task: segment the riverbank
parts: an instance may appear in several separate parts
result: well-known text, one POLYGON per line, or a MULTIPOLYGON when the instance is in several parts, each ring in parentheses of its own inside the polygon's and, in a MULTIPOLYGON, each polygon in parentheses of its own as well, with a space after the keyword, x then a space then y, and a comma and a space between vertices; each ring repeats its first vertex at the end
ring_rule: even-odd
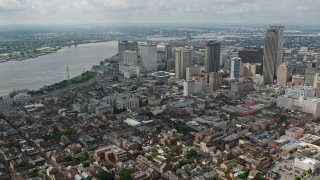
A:
POLYGON ((92 65, 98 65, 102 61, 113 56, 118 53, 117 41, 108 41, 110 42, 93 43, 85 44, 77 46, 77 48, 72 47, 72 48, 65 47, 55 53, 26 60, 20 61, 11 61, 0 63, 0 96, 5 96, 14 91, 25 89, 33 90, 37 90, 45 86, 51 85, 55 83, 60 82, 68 78, 67 68, 68 66, 70 79, 84 72, 92 69, 92 65))
POLYGON ((89 40, 91 41, 78 42, 80 43, 69 45, 71 44, 66 44, 61 46, 53 47, 45 47, 32 50, 28 51, 28 53, 22 52, 24 53, 19 52, 13 55, 11 54, 12 57, 11 58, 9 54, 5 56, 0 56, 0 63, 11 61, 21 61, 31 59, 50 54, 55 53, 59 50, 65 47, 72 47, 72 46, 76 47, 79 45, 97 43, 113 41, 111 40, 89 40))

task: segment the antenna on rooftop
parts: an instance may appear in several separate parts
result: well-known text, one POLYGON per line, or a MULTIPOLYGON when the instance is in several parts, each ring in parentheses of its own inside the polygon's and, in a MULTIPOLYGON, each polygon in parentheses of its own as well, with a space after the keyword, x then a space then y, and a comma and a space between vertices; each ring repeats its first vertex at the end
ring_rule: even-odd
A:
POLYGON ((67 64, 67 79, 69 82, 69 69, 67 64))

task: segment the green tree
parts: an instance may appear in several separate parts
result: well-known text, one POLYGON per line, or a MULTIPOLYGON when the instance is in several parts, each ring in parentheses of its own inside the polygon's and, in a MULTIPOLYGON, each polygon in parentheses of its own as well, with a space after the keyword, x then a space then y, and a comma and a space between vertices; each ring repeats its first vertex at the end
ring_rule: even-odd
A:
POLYGON ((72 161, 73 159, 74 158, 70 155, 66 157, 65 156, 65 161, 68 162, 72 161))
POLYGON ((100 180, 114 180, 114 178, 112 174, 106 171, 102 170, 100 170, 97 176, 97 179, 100 180))
POLYGON ((300 180, 302 179, 298 176, 295 176, 295 180, 300 180))
POLYGON ((89 167, 90 166, 90 162, 88 161, 83 161, 81 162, 84 168, 85 167, 89 167))
POLYGON ((120 178, 120 180, 132 180, 131 174, 130 171, 129 171, 125 169, 121 170, 119 174, 120 178))
POLYGON ((190 159, 191 159, 197 156, 197 151, 194 149, 192 149, 188 151, 186 155, 187 158, 190 159))
POLYGON ((310 176, 312 173, 312 171, 310 167, 307 171, 307 172, 310 176))

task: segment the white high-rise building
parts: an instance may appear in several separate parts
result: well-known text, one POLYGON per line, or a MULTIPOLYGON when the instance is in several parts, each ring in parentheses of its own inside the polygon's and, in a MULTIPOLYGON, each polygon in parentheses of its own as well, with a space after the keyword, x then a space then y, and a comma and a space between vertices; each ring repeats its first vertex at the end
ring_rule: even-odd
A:
POLYGON ((230 78, 239 78, 241 73, 241 58, 237 57, 233 57, 231 60, 231 67, 230 78))
POLYGON ((156 71, 157 69, 158 64, 157 61, 157 45, 151 44, 147 44, 145 45, 141 45, 140 48, 140 57, 141 63, 144 68, 149 71, 156 71))
POLYGON ((180 48, 176 48, 175 53, 175 73, 176 79, 184 79, 186 76, 186 68, 192 66, 192 48, 190 47, 178 47, 180 48))

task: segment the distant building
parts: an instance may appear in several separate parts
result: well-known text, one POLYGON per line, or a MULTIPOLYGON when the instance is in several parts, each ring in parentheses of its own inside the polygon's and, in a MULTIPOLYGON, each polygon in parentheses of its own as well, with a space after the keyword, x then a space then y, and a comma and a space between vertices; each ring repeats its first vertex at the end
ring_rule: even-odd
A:
POLYGON ((195 64, 200 65, 198 66, 203 66, 204 64, 204 58, 205 56, 204 52, 200 51, 196 51, 194 55, 194 60, 195 64))
POLYGON ((231 59, 231 65, 230 78, 239 78, 241 74, 241 58, 235 57, 231 59))
POLYGON ((222 74, 220 73, 210 72, 208 75, 208 80, 209 82, 207 86, 208 86, 208 90, 212 91, 215 90, 220 89, 220 87, 222 84, 222 74))
POLYGON ((251 49, 247 48, 240 50, 238 53, 239 58, 241 58, 242 63, 261 63, 261 60, 260 62, 259 57, 258 50, 251 49))
POLYGON ((230 87, 229 94, 233 96, 242 95, 243 93, 247 93, 254 90, 254 86, 253 81, 246 80, 242 80, 240 81, 231 81, 230 83, 230 87))
POLYGON ((172 58, 173 58, 173 46, 170 44, 166 44, 165 47, 165 60, 167 61, 172 58))
POLYGON ((193 81, 183 81, 183 94, 184 96, 188 96, 192 94, 199 93, 201 93, 202 89, 202 85, 201 81, 195 80, 191 80, 193 81))
POLYGON ((217 41, 208 41, 205 45, 205 55, 204 59, 205 63, 205 72, 210 73, 208 72, 213 72, 218 73, 218 72, 220 69, 220 62, 221 46, 221 42, 217 41))
POLYGON ((135 76, 133 77, 140 77, 140 66, 136 65, 129 65, 121 64, 120 62, 119 66, 119 70, 120 74, 124 74, 125 75, 127 73, 129 73, 130 78, 131 77, 135 76))
POLYGON ((307 86, 295 86, 291 88, 287 88, 285 91, 285 95, 294 99, 298 99, 302 96, 306 98, 311 98, 315 97, 315 92, 314 88, 307 86))
POLYGON ((19 105, 23 105, 27 104, 31 102, 31 95, 26 93, 19 93, 13 97, 13 102, 14 102, 19 105))
POLYGON ((190 47, 178 47, 180 48, 176 48, 175 53, 175 73, 176 79, 184 79, 186 76, 186 68, 192 66, 192 48, 190 47))
POLYGON ((302 137, 304 133, 304 129, 299 127, 292 127, 294 128, 287 129, 285 133, 286 136, 292 137, 296 139, 298 139, 302 137))
POLYGON ((124 41, 118 41, 118 49, 119 61, 122 62, 123 60, 123 52, 127 50, 135 51, 138 52, 138 42, 136 41, 132 42, 124 41))
POLYGON ((246 77, 252 77, 256 75, 257 73, 257 71, 260 67, 261 69, 261 64, 255 64, 247 63, 243 63, 242 65, 241 72, 241 76, 246 77))
POLYGON ((118 109, 127 108, 125 109, 137 110, 135 109, 139 108, 139 99, 134 97, 129 97, 131 98, 121 98, 117 99, 116 106, 118 109))
POLYGON ((305 83, 305 80, 303 75, 297 74, 296 74, 292 76, 292 82, 294 86, 298 85, 302 85, 302 87, 305 83))
POLYGON ((316 96, 319 97, 320 95, 320 73, 316 73, 314 76, 313 83, 313 87, 316 91, 316 96))
POLYGON ((187 67, 186 70, 186 80, 191 80, 193 76, 199 76, 201 72, 200 68, 199 66, 196 66, 192 67, 187 67))
POLYGON ((157 61, 157 45, 151 44, 147 44, 145 45, 141 45, 140 48, 140 61, 142 66, 148 71, 156 71, 157 69, 158 64, 157 61))

